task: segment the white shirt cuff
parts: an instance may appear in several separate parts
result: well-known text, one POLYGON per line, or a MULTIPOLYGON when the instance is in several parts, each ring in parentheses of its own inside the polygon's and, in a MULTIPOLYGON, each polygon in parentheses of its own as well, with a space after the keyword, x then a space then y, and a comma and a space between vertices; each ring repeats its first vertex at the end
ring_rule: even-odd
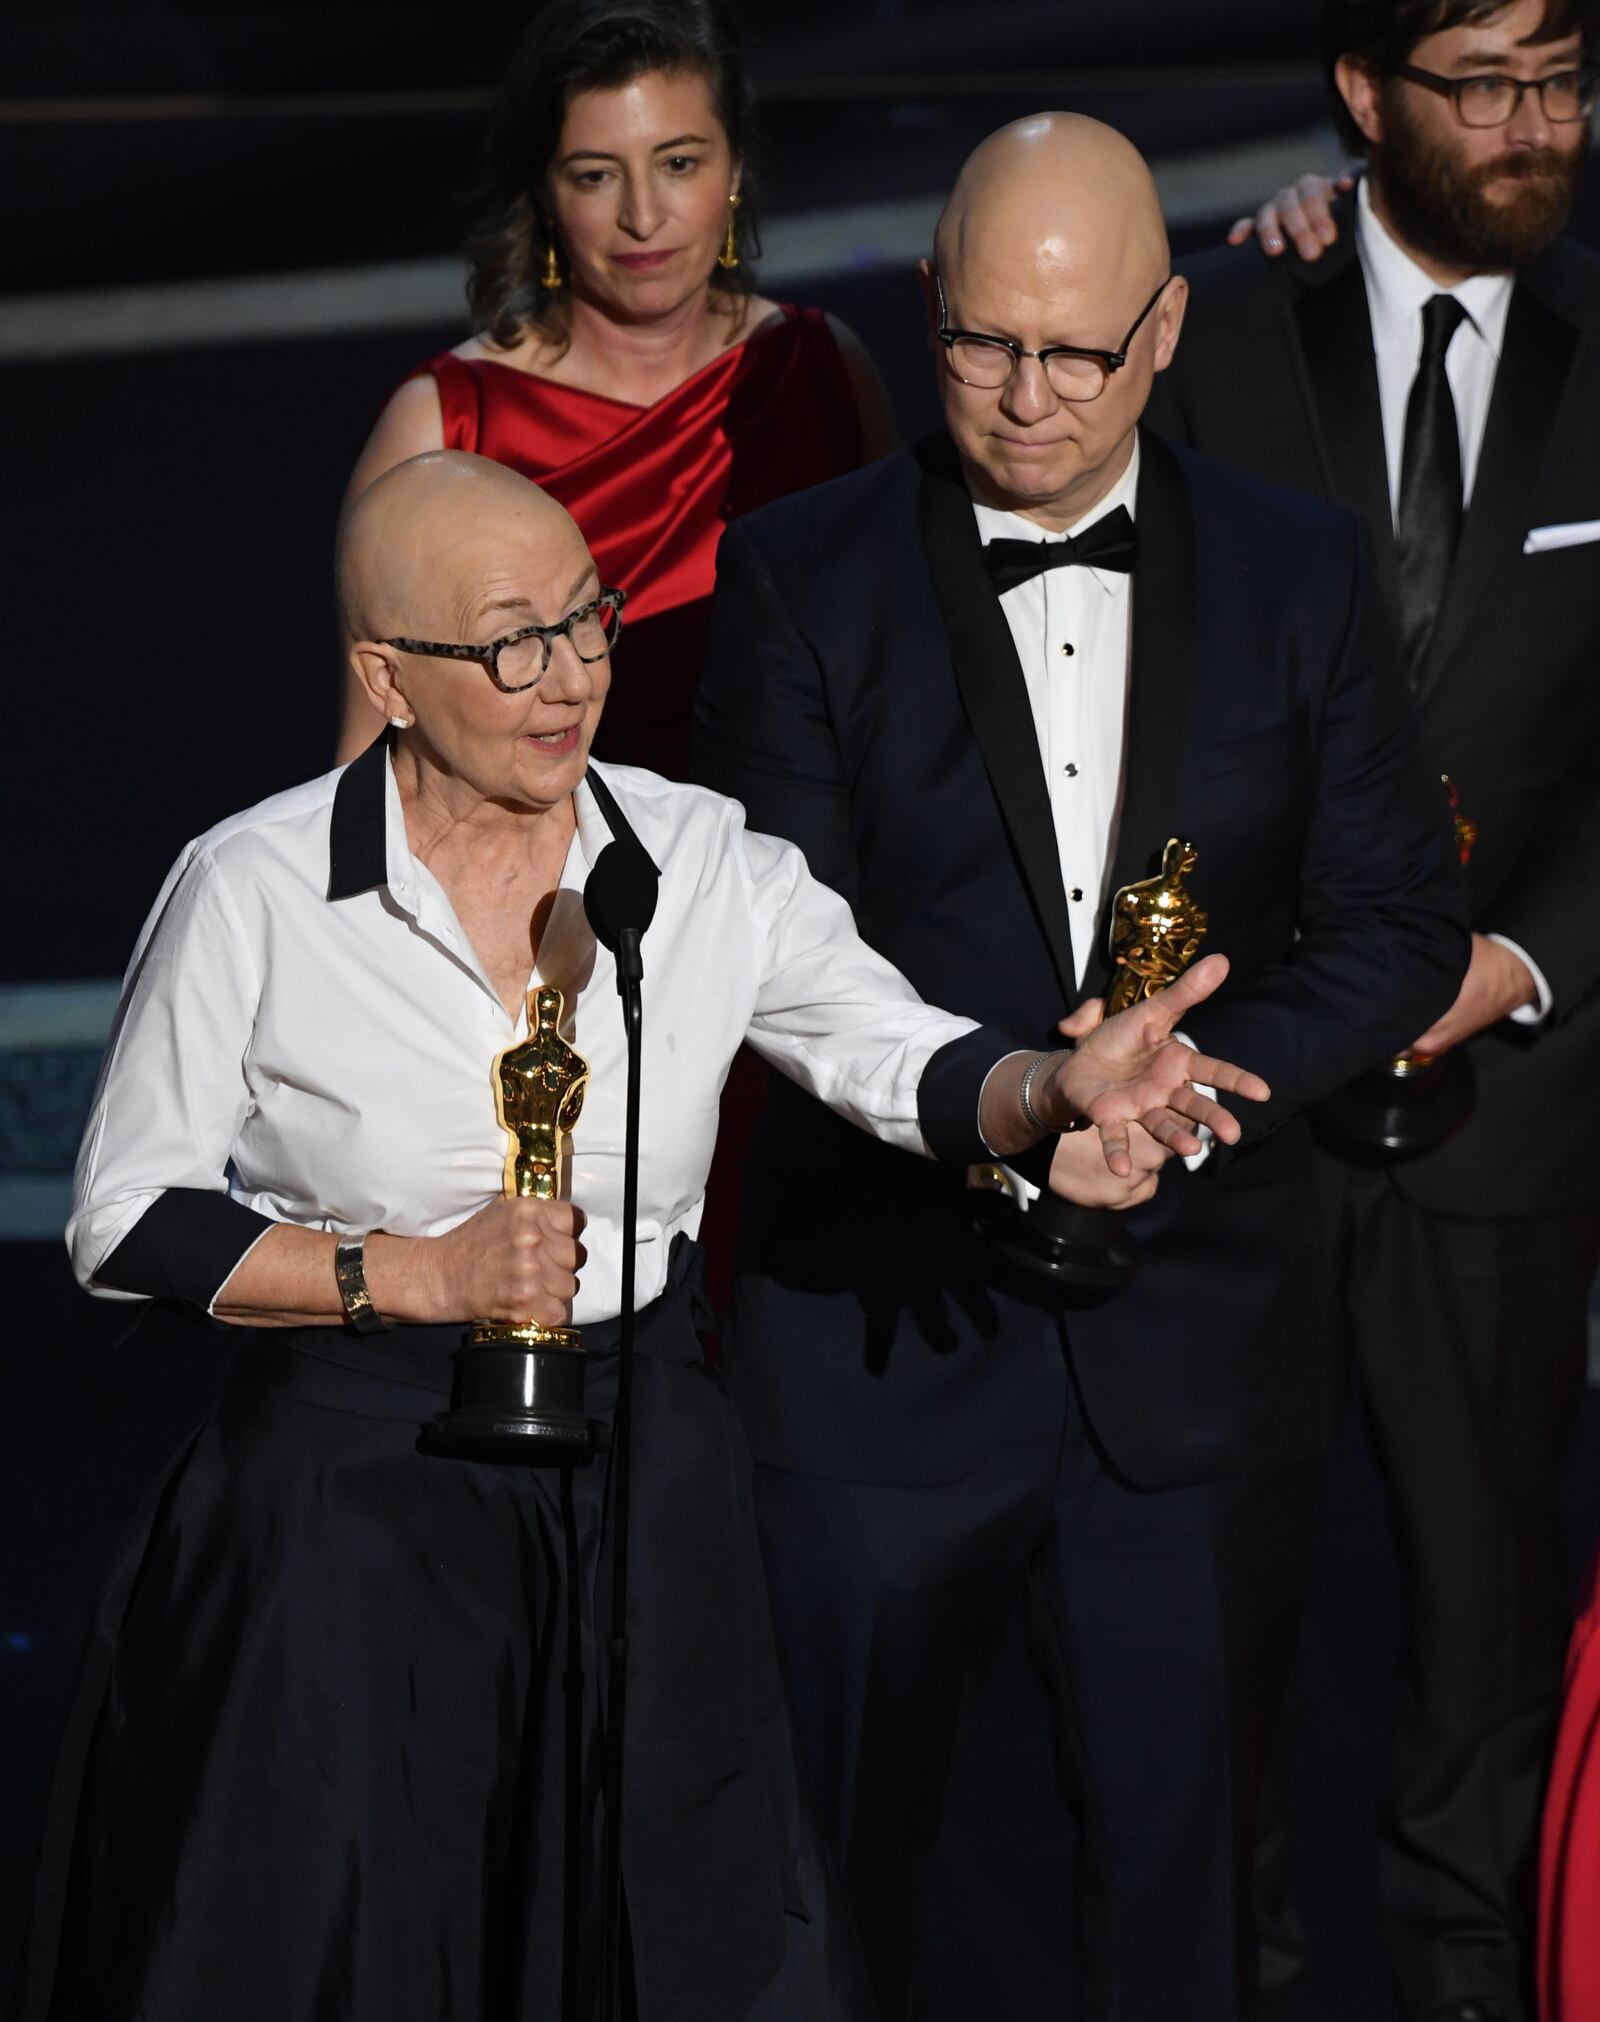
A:
MULTIPOLYGON (((1041 1190, 1001 1161, 982 1136, 981 1119, 983 1104, 989 1081, 999 1068, 1024 1055, 1014 1051, 996 1061, 984 1078, 979 1097, 980 1138, 990 1150, 993 1162, 984 1178, 975 1182, 984 1185, 992 1184, 991 1174, 998 1173, 1003 1181, 1002 1190, 1008 1193, 1018 1207, 1024 1210, 1040 1197, 1041 1190)), ((984 1169, 975 1167, 969 1170, 969 1183, 974 1183, 972 1177, 984 1169)))
MULTIPOLYGON (((1002 1056, 996 1060, 986 1074, 979 1092, 977 1118, 977 1135, 990 1153, 991 1158, 997 1158, 982 1131, 982 1114, 989 1081, 998 1070, 1009 1062, 1024 1056, 1021 1051, 1017 1050, 1002 1056)), ((1036 1057, 1032 1054, 1027 1054, 1028 1059, 1036 1057)))
MULTIPOLYGON (((1198 1125, 1195 1134, 1200 1139, 1201 1148, 1197 1153, 1185 1156, 1181 1162, 1190 1173, 1196 1171, 1208 1160, 1215 1136, 1208 1125, 1198 1125)), ((1173 1034, 1180 1042, 1194 1051, 1199 1050, 1192 1038, 1180 1030, 1173 1034)), ((1200 1084, 1193 1084, 1210 1100, 1215 1100, 1217 1092, 1214 1087, 1200 1084)))
POLYGON ((1536 1003, 1519 1006, 1508 1014, 1511 1022, 1530 1027, 1541 1025, 1548 1017, 1553 1007, 1553 994, 1542 971, 1522 946, 1504 935, 1492 933, 1485 937, 1508 950, 1520 959, 1528 971, 1536 990, 1536 1003))

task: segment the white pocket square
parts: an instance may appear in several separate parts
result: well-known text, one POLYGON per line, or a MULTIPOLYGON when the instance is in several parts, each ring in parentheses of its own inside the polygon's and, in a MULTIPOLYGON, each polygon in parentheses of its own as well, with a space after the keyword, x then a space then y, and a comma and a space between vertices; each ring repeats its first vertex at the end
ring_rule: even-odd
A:
POLYGON ((1531 529, 1526 535, 1522 552, 1528 555, 1600 541, 1600 519, 1581 522, 1560 524, 1531 529))

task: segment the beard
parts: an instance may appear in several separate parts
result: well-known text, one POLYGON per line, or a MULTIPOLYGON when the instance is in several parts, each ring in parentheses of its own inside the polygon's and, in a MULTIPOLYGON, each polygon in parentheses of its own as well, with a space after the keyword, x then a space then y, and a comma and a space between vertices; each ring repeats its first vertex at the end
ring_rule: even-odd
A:
POLYGON ((1582 156, 1582 140, 1570 149, 1511 150, 1471 167, 1461 165, 1411 118, 1398 91, 1391 87, 1384 97, 1384 142, 1376 155, 1384 199, 1399 231, 1414 249, 1444 264, 1475 270, 1515 269, 1524 266, 1548 249, 1565 225, 1572 209, 1582 156))

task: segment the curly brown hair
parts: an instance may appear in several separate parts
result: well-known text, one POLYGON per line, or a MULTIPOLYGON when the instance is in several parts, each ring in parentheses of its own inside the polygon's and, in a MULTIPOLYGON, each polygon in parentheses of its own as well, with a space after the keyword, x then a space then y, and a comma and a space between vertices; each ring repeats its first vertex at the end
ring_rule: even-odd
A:
POLYGON ((550 0, 515 50, 491 110, 484 148, 483 213, 468 240, 468 299, 478 333, 497 348, 511 349, 530 327, 554 341, 566 334, 567 287, 545 288, 541 278, 554 233, 537 191, 556 151, 570 97, 583 89, 620 87, 649 72, 698 72, 706 78, 732 153, 744 163, 735 218, 737 266, 712 268, 710 283, 734 302, 751 292, 760 244, 751 158, 755 148, 753 101, 736 26, 720 0, 550 0))

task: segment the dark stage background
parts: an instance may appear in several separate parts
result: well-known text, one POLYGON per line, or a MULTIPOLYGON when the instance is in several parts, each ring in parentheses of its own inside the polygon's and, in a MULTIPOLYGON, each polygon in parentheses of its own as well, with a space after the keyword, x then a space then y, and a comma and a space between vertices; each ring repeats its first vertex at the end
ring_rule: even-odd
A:
MULTIPOLYGON (((52 3, 0 18, 0 508, 5 592, 0 648, 8 706, 6 937, 0 943, 0 1230, 8 1431, 0 1474, 0 1987, 9 1975, 57 1735, 104 1555, 160 1461, 209 1403, 228 1352, 227 1335, 129 1336, 130 1312, 76 1294, 59 1243, 70 1167, 118 974, 164 872, 183 841, 221 816, 331 763, 337 683, 329 560, 334 514, 353 456, 390 387, 418 362, 466 333, 457 259, 485 90, 528 9, 509 0, 402 5, 52 3)), ((906 435, 931 424, 935 401, 912 272, 942 191, 968 147, 1001 121, 1049 103, 1091 111, 1123 127, 1156 162, 1179 250, 1214 242, 1228 219, 1294 169, 1337 160, 1310 51, 1314 0, 990 0, 815 0, 803 10, 754 0, 744 10, 766 111, 767 287, 843 314, 874 352, 906 435)), ((1374 1935, 1371 1826, 1384 1762, 1397 1608, 1389 1539, 1358 1423, 1352 1418, 1330 1479, 1318 1590, 1301 1664, 1297 1858, 1314 1945, 1303 2017, 1390 2016, 1374 1935)), ((973 1934, 1014 1954, 1038 2014, 1054 2014, 1070 1940, 1060 1908, 1068 1850, 1049 1827, 1050 1752, 1043 1712, 963 1760, 946 1845, 985 1838, 982 1887, 942 1897, 928 1936, 940 2019, 998 2013, 973 1961, 973 1934)), ((1591 1393, 1570 1486, 1575 1571, 1600 1527, 1600 1407, 1591 1393)), ((1578 229, 1600 242, 1592 175, 1578 229)), ((1020 1637, 990 1690, 1014 1692, 1020 1637)))

